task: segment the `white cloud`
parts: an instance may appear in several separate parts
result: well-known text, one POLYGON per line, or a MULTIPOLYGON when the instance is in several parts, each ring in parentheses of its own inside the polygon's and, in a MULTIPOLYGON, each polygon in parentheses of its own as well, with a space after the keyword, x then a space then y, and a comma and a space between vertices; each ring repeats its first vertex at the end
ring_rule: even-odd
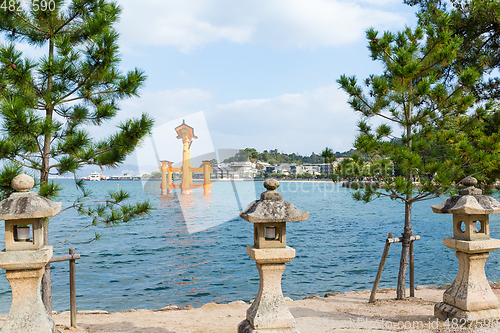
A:
POLYGON ((172 89, 174 90, 148 91, 142 93, 140 98, 136 98, 125 100, 120 103, 121 110, 113 120, 112 122, 106 123, 98 127, 92 126, 88 127, 93 137, 100 138, 117 131, 116 125, 128 119, 140 117, 142 113, 147 113, 155 119, 155 128, 163 124, 191 113, 197 112, 208 106, 212 96, 210 92, 199 89, 172 89))
MULTIPOLYGON (((359 117, 348 105, 346 95, 336 84, 297 94, 285 94, 265 99, 255 99, 237 100, 227 104, 211 105, 211 92, 196 89, 180 90, 170 90, 147 93, 140 99, 132 101, 125 101, 122 105, 123 114, 128 118, 146 111, 156 119, 155 126, 158 127, 171 121, 185 118, 194 113, 202 111, 205 115, 209 133, 215 149, 237 149, 252 147, 260 151, 267 149, 276 149, 289 153, 311 154, 312 151, 318 153, 327 146, 337 151, 344 151, 351 148, 356 132, 356 123, 359 117)), ((101 133, 106 132, 105 128, 100 128, 101 133)), ((193 126, 197 132, 197 127, 193 126)))
POLYGON ((142 111, 155 116, 155 126, 159 126, 176 118, 182 117, 187 114, 199 111, 201 108, 209 106, 209 102, 212 98, 212 94, 208 91, 197 89, 175 89, 171 90, 166 90, 149 92, 144 92, 139 99, 129 100, 122 102, 122 110, 128 111, 122 113, 130 118, 130 114, 134 114, 139 115, 142 111))
POLYGON ((249 24, 235 20, 233 14, 241 15, 235 7, 223 0, 217 0, 207 1, 203 0, 181 1, 145 0, 141 1, 123 0, 119 2, 123 8, 120 30, 127 44, 166 46, 173 46, 186 53, 195 47, 222 40, 239 43, 247 42, 252 34, 253 26, 249 24))
POLYGON ((309 154, 313 151, 318 153, 327 146, 335 150, 343 151, 350 149, 356 132, 356 123, 358 116, 351 110, 346 102, 348 97, 334 85, 326 87, 321 87, 312 92, 307 92, 300 94, 286 94, 268 99, 240 100, 227 104, 219 105, 211 112, 207 112, 207 118, 214 143, 217 148, 240 148, 253 147, 260 151, 267 149, 276 149, 289 153, 297 152, 301 154, 309 154))
POLYGON ((344 45, 360 39, 367 27, 376 26, 382 30, 395 26, 401 27, 407 20, 402 13, 395 13, 385 8, 388 3, 393 3, 394 0, 362 0, 352 1, 330 0, 249 0, 245 1, 223 0, 196 0, 184 1, 162 0, 146 0, 140 1, 120 0, 123 10, 121 23, 119 28, 126 46, 141 45, 172 46, 183 52, 187 52, 210 43, 225 41, 236 43, 263 42, 269 45, 281 47, 296 47, 311 48, 344 45))
POLYGON ((346 0, 346 2, 355 3, 359 3, 357 4, 363 3, 380 6, 389 6, 399 5, 403 2, 399 0, 346 0))
POLYGON ((382 26, 387 27, 394 24, 401 25, 404 21, 403 17, 397 14, 387 12, 377 9, 360 6, 358 3, 326 0, 281 0, 268 2, 270 17, 263 20, 261 24, 262 28, 258 30, 258 38, 270 44, 277 44, 281 46, 292 47, 313 48, 323 46, 334 46, 345 45, 363 38, 365 29, 371 26, 382 26))

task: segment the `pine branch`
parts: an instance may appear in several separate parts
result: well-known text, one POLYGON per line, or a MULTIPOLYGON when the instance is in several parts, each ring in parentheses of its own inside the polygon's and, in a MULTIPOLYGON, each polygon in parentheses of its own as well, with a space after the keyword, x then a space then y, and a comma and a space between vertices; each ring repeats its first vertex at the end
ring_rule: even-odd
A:
MULTIPOLYGON (((433 195, 439 190, 441 190, 439 188, 435 188, 434 190, 427 193, 421 196, 422 199, 414 200, 413 202, 428 200, 424 198, 426 198, 431 195, 433 195)), ((459 171, 463 169, 469 162, 467 159, 461 166, 457 168, 450 178, 451 179, 455 178, 455 177, 459 171)), ((449 190, 454 188, 460 184, 464 180, 461 180, 461 181, 452 186, 445 190, 445 191, 449 191, 449 190)), ((439 196, 435 196, 434 198, 437 197, 439 196)), ((419 196, 415 197, 416 198, 419 196)))
MULTIPOLYGON (((5 157, 9 160, 24 167, 29 169, 33 169, 34 168, 33 165, 28 165, 23 163, 19 161, 14 158, 9 157, 5 157)), ((38 170, 41 170, 37 168, 35 168, 38 170)))
MULTIPOLYGON (((90 77, 90 76, 78 83, 77 87, 72 90, 65 95, 61 97, 58 101, 56 101, 55 105, 61 104, 73 101, 74 100, 66 100, 64 99, 72 95, 77 92, 80 88, 84 86, 87 81, 90 77)), ((86 97, 81 97, 84 98, 86 97)))
POLYGON ((141 207, 138 205, 136 211, 129 211, 125 206, 120 204, 120 201, 127 197, 122 193, 110 193, 110 196, 115 200, 94 200, 83 202, 76 203, 60 211, 56 216, 69 209, 78 208, 79 212, 94 216, 94 219, 92 223, 85 226, 76 231, 64 240, 53 247, 59 246, 68 241, 77 234, 82 231, 92 226, 96 226, 100 224, 106 224, 109 226, 110 223, 114 224, 117 223, 113 215, 115 211, 111 206, 111 211, 112 215, 107 220, 95 215, 95 213, 88 209, 86 209, 82 206, 92 203, 105 203, 107 207, 110 205, 114 206, 116 205, 122 208, 121 217, 123 220, 123 222, 128 222, 129 219, 140 214, 144 213, 148 214, 149 206, 141 207), (127 216, 128 213, 131 216, 127 216))
POLYGON ((79 207, 86 204, 97 203, 109 203, 112 201, 106 200, 93 200, 84 202, 77 203, 75 202, 74 204, 63 209, 57 214, 53 216, 56 216, 70 209, 78 208, 79 207))
MULTIPOLYGON (((84 75, 83 74, 80 70, 75 64, 73 60, 70 61, 71 64, 78 73, 80 76, 84 81, 79 81, 82 82, 86 82, 86 79, 84 79, 84 75)), ((71 93, 70 93, 64 97, 61 98, 61 100, 64 100, 65 98, 70 96, 78 90, 84 83, 75 90, 71 93)), ((76 81, 73 82, 77 83, 76 81)))
POLYGON ((403 201, 404 202, 410 202, 407 199, 397 194, 391 190, 394 194, 388 194, 381 192, 377 191, 377 195, 378 194, 392 198, 394 198, 394 197, 398 199, 403 201))
POLYGON ((88 99, 91 97, 103 94, 110 94, 119 92, 119 90, 109 90, 107 91, 101 91, 93 93, 88 94, 84 96, 81 96, 74 98, 62 101, 61 103, 65 103, 83 99, 88 99))
POLYGON ((402 122, 394 118, 391 118, 380 113, 378 111, 374 111, 374 108, 359 94, 355 95, 355 97, 360 101, 367 107, 371 110, 373 114, 381 117, 390 121, 395 122, 400 124, 404 124, 402 122))
POLYGON ((93 224, 89 224, 89 225, 83 227, 76 231, 64 240, 56 245, 53 246, 54 248, 59 246, 65 243, 71 239, 74 236, 80 232, 92 226, 93 226, 93 224))
MULTIPOLYGON (((11 11, 9 12, 15 16, 16 16, 29 26, 34 29, 47 35, 50 33, 34 25, 23 17, 18 14, 18 13, 14 11, 11 11)), ((18 31, 15 31, 15 33, 19 34, 23 34, 18 31)), ((25 36, 29 36, 30 35, 24 34, 25 36)))
MULTIPOLYGON (((381 52, 389 58, 392 62, 396 62, 394 58, 388 53, 387 54, 387 49, 380 46, 378 42, 378 39, 374 41, 370 41, 370 45, 376 45, 378 48, 380 52, 381 52)), ((379 60, 381 60, 380 58, 379 60)))
MULTIPOLYGON (((388 195, 382 192, 378 191, 376 192, 382 195, 392 197, 405 201, 406 199, 399 195, 393 188, 389 187, 391 193, 392 194, 388 195)), ((378 177, 381 177, 384 182, 384 183, 389 184, 387 177, 382 173, 382 175, 378 175, 378 177)), ((375 162, 372 155, 368 155, 370 162, 375 163, 375 162)))
POLYGON ((24 159, 33 164, 36 164, 36 162, 32 160, 32 159, 25 155, 18 153, 17 155, 24 159))
POLYGON ((54 35, 57 35, 61 30, 75 19, 79 14, 78 12, 74 12, 76 13, 71 17, 58 28, 55 30, 54 35))
POLYGON ((388 120, 394 122, 398 123, 402 125, 404 123, 394 118, 391 118, 380 113, 376 112, 376 113, 373 114, 376 115, 388 120))

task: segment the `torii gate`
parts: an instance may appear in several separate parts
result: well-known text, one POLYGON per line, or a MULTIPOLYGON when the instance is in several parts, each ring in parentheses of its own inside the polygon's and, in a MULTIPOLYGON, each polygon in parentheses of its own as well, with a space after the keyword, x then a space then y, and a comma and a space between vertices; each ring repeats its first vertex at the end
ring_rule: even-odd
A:
POLYGON ((192 140, 197 138, 194 134, 194 128, 186 125, 183 119, 183 123, 174 129, 178 134, 177 139, 182 139, 183 145, 183 160, 181 168, 172 168, 173 162, 167 161, 160 161, 162 166, 158 169, 162 172, 162 180, 159 186, 161 189, 161 194, 172 193, 174 188, 180 188, 182 194, 187 194, 192 193, 192 190, 196 188, 204 188, 204 194, 209 194, 213 185, 210 181, 210 174, 213 170, 210 165, 210 161, 203 161, 203 166, 198 168, 192 168, 190 161, 191 152, 190 151, 192 140), (204 172, 204 180, 203 184, 194 184, 192 178, 192 172, 204 172), (181 184, 174 184, 172 181, 172 172, 182 172, 182 180, 181 184))

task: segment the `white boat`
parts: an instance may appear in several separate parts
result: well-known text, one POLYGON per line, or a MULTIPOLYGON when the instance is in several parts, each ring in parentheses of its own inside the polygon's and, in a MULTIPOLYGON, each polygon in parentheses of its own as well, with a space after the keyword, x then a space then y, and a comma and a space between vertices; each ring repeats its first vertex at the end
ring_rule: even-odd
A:
POLYGON ((92 181, 100 181, 102 176, 102 174, 95 172, 94 172, 90 174, 89 180, 92 181))

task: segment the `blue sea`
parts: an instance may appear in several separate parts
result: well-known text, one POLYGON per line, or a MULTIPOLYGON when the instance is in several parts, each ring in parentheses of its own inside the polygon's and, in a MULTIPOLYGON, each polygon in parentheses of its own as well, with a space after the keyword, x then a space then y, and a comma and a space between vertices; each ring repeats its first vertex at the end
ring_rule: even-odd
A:
MULTIPOLYGON (((129 223, 110 228, 90 228, 80 233, 69 242, 54 248, 54 255, 68 254, 68 247, 75 247, 81 258, 76 264, 77 284, 77 306, 78 310, 95 309, 117 311, 135 308, 157 309, 169 305, 189 305, 198 306, 213 301, 223 303, 239 300, 250 301, 258 292, 259 278, 255 263, 246 253, 246 246, 253 244, 253 225, 238 217, 238 213, 265 190, 262 182, 216 182, 209 196, 197 189, 191 195, 171 194, 160 197, 157 182, 142 183, 138 181, 102 181, 86 183, 93 192, 90 200, 102 198, 108 191, 120 188, 129 192, 133 201, 150 200, 155 208, 150 215, 129 223), (87 244, 82 244, 93 237, 95 231, 104 233, 101 239, 87 244)), ((296 258, 286 265, 282 283, 284 295, 296 299, 309 295, 371 289, 388 232, 399 236, 403 230, 404 205, 385 197, 366 204, 354 201, 351 196, 352 190, 333 183, 309 182, 282 182, 279 189, 285 200, 310 213, 308 221, 287 223, 287 245, 296 249, 296 258)), ((458 270, 458 262, 453 251, 441 245, 443 237, 452 237, 452 216, 448 214, 434 214, 429 206, 445 200, 445 197, 414 204, 412 221, 414 233, 422 238, 415 243, 415 280, 417 285, 439 285, 452 282, 458 270)), ((90 223, 89 218, 79 216, 74 210, 68 210, 50 220, 50 243, 55 245, 80 228, 90 223)), ((68 262, 52 263, 53 307, 56 311, 69 310, 69 291, 68 262)), ((379 288, 395 288, 400 257, 401 244, 392 244, 379 288)), ((486 264, 486 271, 489 281, 500 281, 500 251, 493 251, 486 264)), ((10 287, 2 270, 0 278, 0 313, 8 313, 11 301, 10 287)), ((60 180, 64 190, 59 200, 66 208, 79 197, 72 180, 60 180)), ((492 215, 490 221, 492 238, 500 238, 500 225, 498 216, 492 215)), ((4 237, 2 226, 0 240, 4 237)))

